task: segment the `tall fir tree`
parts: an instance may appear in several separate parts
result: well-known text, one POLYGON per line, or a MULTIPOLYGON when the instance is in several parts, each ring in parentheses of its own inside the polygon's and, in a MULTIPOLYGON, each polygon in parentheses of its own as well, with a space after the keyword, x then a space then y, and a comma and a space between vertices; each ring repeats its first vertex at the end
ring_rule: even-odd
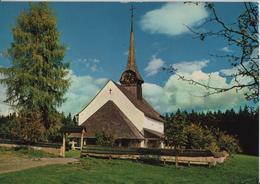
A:
POLYGON ((13 108, 20 116, 33 117, 32 115, 36 113, 38 118, 47 131, 50 127, 55 126, 58 117, 56 108, 60 106, 64 100, 64 96, 70 84, 69 78, 67 77, 69 64, 63 62, 64 55, 66 50, 65 46, 61 44, 59 39, 60 35, 57 29, 57 21, 51 9, 49 8, 47 3, 40 2, 42 3, 30 3, 28 10, 22 12, 17 18, 17 22, 12 31, 13 33, 13 42, 7 52, 12 61, 12 65, 8 68, 0 68, 0 73, 4 76, 0 81, 3 84, 7 87, 7 97, 6 102, 10 104, 13 108))

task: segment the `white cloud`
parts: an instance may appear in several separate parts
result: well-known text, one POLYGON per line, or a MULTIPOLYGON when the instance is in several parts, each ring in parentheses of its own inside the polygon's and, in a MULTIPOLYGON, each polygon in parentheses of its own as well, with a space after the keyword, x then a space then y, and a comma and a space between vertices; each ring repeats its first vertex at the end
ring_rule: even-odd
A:
POLYGON ((177 70, 177 73, 191 73, 195 71, 198 71, 207 66, 209 62, 209 60, 203 60, 201 61, 184 61, 174 64, 172 64, 172 67, 177 70))
POLYGON ((98 68, 96 64, 93 64, 90 68, 91 71, 94 72, 98 71, 98 68))
POLYGON ((230 76, 236 74, 238 72, 238 68, 237 67, 233 67, 231 68, 226 69, 222 69, 219 71, 222 75, 226 76, 230 76))
MULTIPOLYGON (((253 77, 248 76, 238 75, 240 72, 239 70, 243 71, 244 69, 243 70, 242 66, 238 65, 238 66, 225 69, 222 69, 219 71, 221 75, 223 75, 225 77, 231 77, 237 75, 235 80, 235 78, 232 79, 232 83, 235 84, 244 85, 242 84, 246 85, 252 83, 250 84, 254 83, 254 81, 253 77)), ((250 62, 245 62, 244 65, 247 68, 251 67, 250 66, 250 62)))
POLYGON ((67 113, 71 112, 74 115, 82 110, 83 107, 88 104, 93 97, 94 97, 107 81, 108 80, 104 78, 100 78, 96 79, 90 76, 79 76, 75 75, 70 69, 70 73, 69 76, 71 79, 71 85, 68 91, 65 96, 67 100, 66 101, 62 106, 61 105, 60 111, 65 111, 63 112, 67 113))
POLYGON ((224 52, 232 52, 232 50, 228 49, 230 48, 226 46, 220 49, 220 50, 224 52))
POLYGON ((91 61, 92 60, 93 63, 100 63, 100 60, 96 58, 92 59, 89 60, 91 61))
MULTIPOLYGON (((207 94, 207 90, 204 88, 197 85, 192 85, 187 82, 180 80, 176 74, 173 74, 162 87, 158 85, 149 83, 144 83, 143 88, 144 97, 155 107, 155 109, 162 113, 167 112, 174 112, 179 108, 183 109, 208 110, 214 110, 223 109, 221 110, 232 108, 238 109, 242 105, 248 104, 243 95, 244 91, 240 91, 232 90, 224 93, 213 95, 206 97, 201 97, 207 94)), ((199 70, 200 71, 194 71, 191 73, 183 73, 185 78, 194 80, 205 84, 209 84, 213 86, 222 87, 227 87, 233 85, 234 81, 228 83, 225 77, 220 77, 219 72, 209 73, 205 73, 199 70)))
MULTIPOLYGON (((250 60, 249 60, 245 62, 243 62, 243 66, 248 69, 253 66, 256 67, 256 63, 258 66, 259 56, 258 49, 255 49, 250 57, 250 60)), ((219 72, 223 75, 226 76, 230 76, 236 74, 240 73, 239 72, 239 71, 243 71, 245 70, 239 63, 238 65, 234 67, 221 69, 219 72)))
MULTIPOLYGON (((223 75, 226 76, 230 76, 236 74, 238 74, 240 69, 242 71, 245 69, 240 65, 238 65, 234 67, 221 69, 219 72, 223 75)), ((250 68, 250 63, 251 65, 252 61, 246 61, 248 62, 244 62, 243 64, 245 68, 250 68)))
POLYGON ((96 58, 81 58, 79 59, 78 59, 72 62, 72 66, 73 65, 76 67, 81 69, 82 70, 90 70, 92 72, 98 72, 103 70, 101 66, 98 64, 100 64, 100 60, 96 58))
POLYGON ((148 66, 143 70, 146 72, 146 76, 151 76, 157 74, 159 70, 163 67, 164 63, 164 61, 162 59, 158 58, 155 57, 157 56, 152 56, 151 60, 149 61, 148 66))
POLYGON ((152 33, 159 33, 166 34, 172 36, 178 35, 189 32, 189 30, 186 26, 193 28, 198 26, 201 25, 208 16, 208 13, 203 3, 198 3, 200 4, 196 5, 193 3, 186 3, 180 2, 176 3, 168 3, 159 8, 148 12, 142 17, 141 22, 141 26, 144 31, 148 31, 152 33))

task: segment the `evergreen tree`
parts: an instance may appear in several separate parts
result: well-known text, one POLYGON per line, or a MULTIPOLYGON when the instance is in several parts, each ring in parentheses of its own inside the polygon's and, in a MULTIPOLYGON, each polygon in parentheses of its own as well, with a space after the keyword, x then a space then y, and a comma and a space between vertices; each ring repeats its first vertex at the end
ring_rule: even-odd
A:
POLYGON ((184 134, 184 129, 187 124, 187 118, 185 113, 183 113, 178 109, 175 115, 168 119, 165 123, 165 135, 169 146, 173 146, 174 148, 179 149, 185 146, 187 141, 187 137, 185 133, 184 134))
POLYGON ((69 79, 66 77, 68 73, 68 64, 63 62, 65 51, 64 45, 60 44, 56 18, 47 3, 31 3, 29 9, 21 13, 18 18, 17 22, 12 31, 13 33, 13 41, 8 51, 8 55, 12 61, 12 66, 8 68, 0 68, 0 72, 4 77, 0 82, 7 87, 7 97, 6 102, 10 104, 17 113, 18 111, 18 116, 24 116, 32 119, 27 121, 31 122, 36 117, 40 120, 45 129, 48 130, 52 127, 56 127, 58 115, 56 108, 61 105, 64 101, 63 97, 69 86, 69 79))
POLYGON ((69 113, 66 117, 64 113, 63 113, 61 114, 63 118, 62 117, 62 122, 63 126, 70 127, 77 126, 76 120, 74 115, 74 117, 73 119, 71 113, 69 113))
POLYGON ((75 115, 73 118, 73 123, 76 127, 78 124, 78 123, 75 115))

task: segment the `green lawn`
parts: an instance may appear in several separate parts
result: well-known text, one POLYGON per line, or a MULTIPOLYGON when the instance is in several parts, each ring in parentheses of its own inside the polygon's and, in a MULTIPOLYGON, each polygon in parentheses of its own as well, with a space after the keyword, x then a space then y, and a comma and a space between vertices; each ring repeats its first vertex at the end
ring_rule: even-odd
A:
POLYGON ((80 151, 78 150, 69 150, 71 151, 66 151, 65 153, 65 157, 70 158, 79 158, 80 156, 80 151))
MULTIPOLYGON (((0 184, 7 184, 19 183, 29 184, 46 184, 66 183, 70 184, 74 183, 99 184, 120 183, 131 184, 135 183, 144 184, 161 184, 165 183, 174 184, 181 183, 204 184, 204 183, 209 184, 213 183, 220 184, 251 184, 249 183, 256 184, 258 179, 258 157, 242 155, 236 155, 231 157, 223 164, 211 168, 196 166, 175 168, 175 165, 153 165, 123 160, 112 160, 89 158, 83 158, 80 163, 64 165, 53 165, 42 167, 34 168, 22 171, 12 173, 8 173, 0 175, 0 184)), ((77 157, 79 152, 75 151, 67 153, 67 157, 77 157)))

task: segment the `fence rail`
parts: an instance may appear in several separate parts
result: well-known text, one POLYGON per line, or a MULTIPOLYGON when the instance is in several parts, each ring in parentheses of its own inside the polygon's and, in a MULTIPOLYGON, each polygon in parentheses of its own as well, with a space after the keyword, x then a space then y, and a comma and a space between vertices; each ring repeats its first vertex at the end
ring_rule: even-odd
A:
POLYGON ((214 155, 211 151, 207 150, 203 150, 185 149, 177 151, 174 149, 167 149, 147 148, 131 148, 111 147, 91 146, 85 146, 87 147, 83 147, 82 154, 88 153, 113 154, 117 154, 140 155, 150 155, 169 156, 174 156, 179 155, 177 156, 194 157, 207 157, 214 156, 214 155))
POLYGON ((0 138, 0 144, 9 144, 24 145, 36 146, 54 148, 59 148, 61 147, 61 143, 54 143, 38 142, 37 143, 31 142, 26 142, 23 140, 18 139, 14 140, 10 139, 6 139, 0 138))
POLYGON ((192 150, 188 149, 182 150, 177 151, 173 149, 166 149, 144 148, 130 148, 112 147, 90 146, 84 146, 81 152, 81 157, 87 156, 94 157, 107 158, 111 159, 112 158, 121 159, 140 160, 153 161, 157 161, 165 163, 168 162, 172 162, 176 163, 176 162, 189 165, 201 165, 214 166, 218 163, 223 163, 226 157, 221 160, 219 158, 215 158, 214 154, 210 151, 206 150, 192 150))

